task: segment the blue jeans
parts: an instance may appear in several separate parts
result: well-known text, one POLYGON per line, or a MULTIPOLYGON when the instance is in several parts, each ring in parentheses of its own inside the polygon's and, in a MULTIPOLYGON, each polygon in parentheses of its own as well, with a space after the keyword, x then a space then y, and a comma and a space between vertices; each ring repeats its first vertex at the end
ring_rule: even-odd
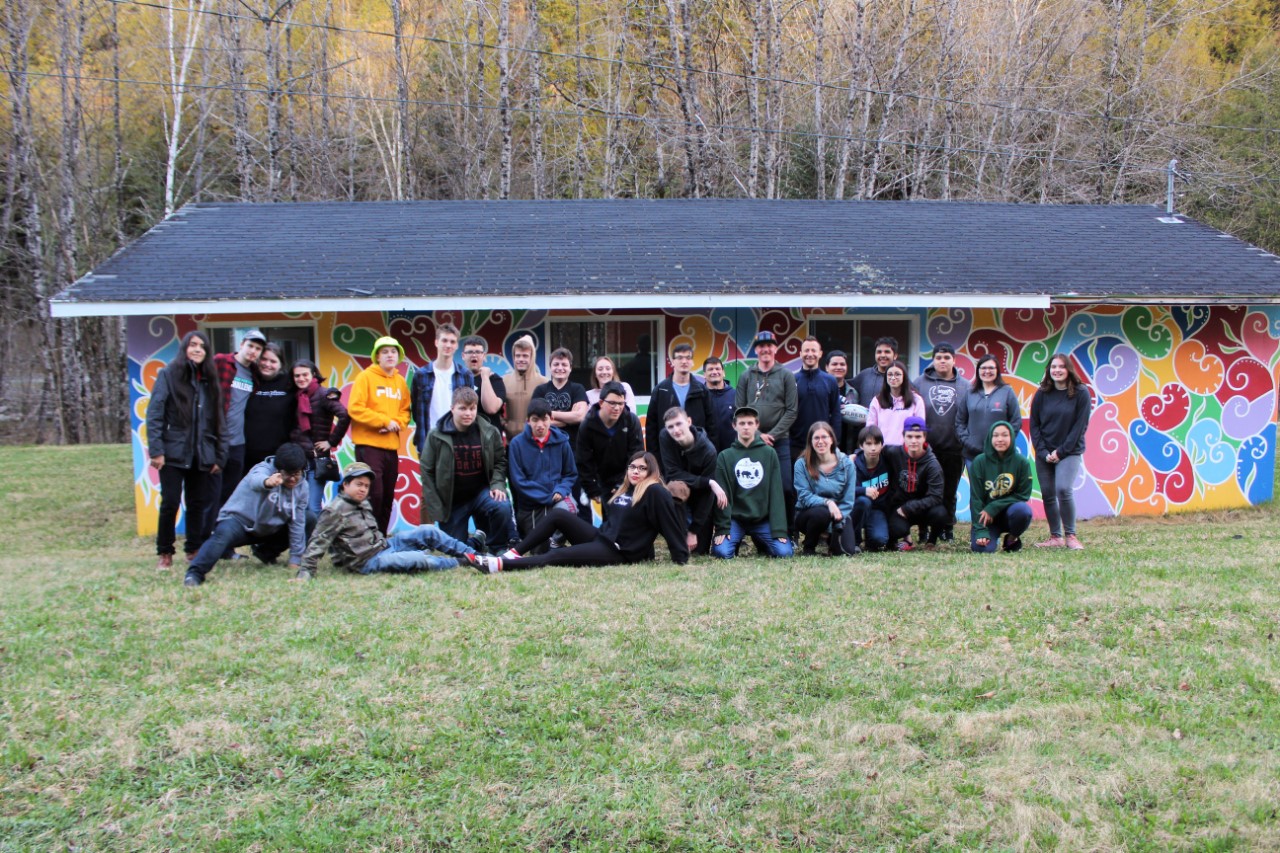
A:
POLYGON ((722 559, 731 559, 735 557, 738 546, 744 537, 750 536, 760 552, 764 555, 776 558, 787 558, 793 556, 793 543, 789 541, 783 542, 773 537, 770 524, 767 520, 746 525, 732 519, 729 533, 725 540, 718 544, 713 543, 711 549, 712 555, 722 559))
POLYGON ((476 521, 476 527, 486 532, 486 545, 489 551, 499 553, 505 550, 517 537, 510 501, 496 501, 486 489, 480 492, 467 503, 453 505, 449 518, 439 523, 440 529, 455 539, 464 540, 468 537, 468 524, 473 516, 476 521))
POLYGON ((456 558, 472 552, 468 546, 431 525, 420 525, 407 532, 394 535, 388 541, 386 548, 368 560, 359 570, 360 574, 391 573, 411 573, 421 571, 439 571, 453 568, 460 564, 456 558), (429 549, 452 555, 447 557, 439 557, 425 553, 429 549))
POLYGON ((876 551, 883 550, 887 544, 889 536, 887 515, 880 509, 876 508, 870 498, 863 496, 856 498, 850 521, 858 535, 864 549, 868 551, 876 551))
POLYGON ((318 516, 326 503, 325 496, 325 488, 331 483, 327 482, 320 482, 315 479, 315 474, 314 470, 308 470, 306 474, 306 481, 308 484, 308 508, 311 513, 318 516))
POLYGON ((1007 534, 1019 539, 1030 526, 1032 519, 1032 510, 1026 502, 1016 502, 995 516, 990 524, 986 526, 988 542, 986 546, 978 546, 976 531, 971 531, 971 552, 992 553, 996 551, 1000 543, 1000 535, 1007 534))

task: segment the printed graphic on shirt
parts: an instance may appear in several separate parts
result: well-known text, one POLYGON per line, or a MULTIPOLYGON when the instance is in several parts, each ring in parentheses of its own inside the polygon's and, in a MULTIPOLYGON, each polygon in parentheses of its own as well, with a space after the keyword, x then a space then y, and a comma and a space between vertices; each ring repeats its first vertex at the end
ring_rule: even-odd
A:
POLYGON ((554 411, 567 412, 571 410, 573 406, 573 401, 572 396, 568 390, 561 390, 549 389, 545 394, 545 399, 550 407, 554 411))
POLYGON ((631 493, 625 493, 613 499, 611 502, 614 506, 621 507, 631 506, 633 502, 633 498, 631 493))
POLYGON ((231 381, 231 389, 234 391, 249 393, 253 391, 253 383, 251 379, 237 376, 231 381))
POLYGON ((883 490, 887 488, 889 475, 887 470, 870 477, 869 479, 865 480, 861 483, 862 488, 866 489, 870 488, 874 488, 878 490, 883 490))
POLYGON ((754 488, 762 482, 763 476, 763 466, 760 462, 747 458, 738 460, 734 470, 735 477, 740 487, 749 490, 754 488))
POLYGON ((398 387, 377 386, 375 389, 375 397, 385 397, 389 399, 399 400, 403 398, 398 387))
POLYGON ((929 405, 937 415, 946 416, 956 403, 956 390, 954 386, 946 385, 932 385, 929 390, 929 405))
POLYGON ((985 483, 988 493, 993 498, 1001 497, 1010 493, 1014 487, 1014 475, 1010 472, 1005 472, 998 475, 994 482, 990 480, 985 483))

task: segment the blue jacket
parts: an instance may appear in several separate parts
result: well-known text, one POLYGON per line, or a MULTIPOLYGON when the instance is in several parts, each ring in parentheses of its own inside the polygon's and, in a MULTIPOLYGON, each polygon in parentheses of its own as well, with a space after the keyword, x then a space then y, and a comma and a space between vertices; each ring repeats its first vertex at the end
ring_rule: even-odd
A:
POLYGON ((801 369, 796 375, 798 406, 797 416, 791 428, 790 435, 792 446, 803 450, 810 426, 819 421, 825 421, 832 426, 835 433, 835 446, 839 446, 842 430, 841 404, 838 382, 833 375, 816 368, 812 370, 801 369))
POLYGON ((287 527, 289 537, 290 565, 300 564, 306 546, 306 519, 308 503, 308 482, 304 479, 290 490, 282 485, 268 488, 264 482, 277 471, 273 456, 256 465, 246 474, 218 514, 217 522, 233 519, 252 535, 261 539, 287 527))
POLYGON ((552 426, 546 445, 540 449, 527 424, 523 431, 512 440, 509 446, 509 477, 519 510, 528 510, 550 506, 556 493, 572 500, 572 487, 577 478, 576 461, 567 434, 552 426))
POLYGON ((854 464, 846 454, 836 451, 837 466, 829 475, 819 470, 817 478, 811 476, 803 458, 797 460, 794 467, 794 476, 793 480, 797 496, 796 506, 798 510, 824 506, 827 500, 835 500, 843 516, 848 518, 853 510, 858 480, 854 464))
MULTIPOLYGON (((429 412, 436 379, 432 361, 420 367, 415 367, 410 391, 411 401, 411 416, 417 427, 414 434, 414 442, 420 458, 425 447, 428 435, 434 425, 430 423, 429 412)), ((457 388, 470 387, 471 381, 471 371, 460 358, 455 358, 452 385, 449 390, 450 396, 457 388)))

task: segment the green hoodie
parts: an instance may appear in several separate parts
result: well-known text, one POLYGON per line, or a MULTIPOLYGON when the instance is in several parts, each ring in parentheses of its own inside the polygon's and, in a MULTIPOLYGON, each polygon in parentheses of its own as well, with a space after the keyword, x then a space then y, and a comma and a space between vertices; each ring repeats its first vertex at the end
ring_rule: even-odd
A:
POLYGON ((735 520, 744 525, 751 525, 768 520, 774 538, 785 539, 788 535, 785 503, 783 495, 780 463, 775 451, 758 434, 753 444, 746 448, 737 440, 718 455, 714 477, 728 497, 728 506, 723 509, 716 507, 714 521, 716 536, 730 533, 730 521, 735 520))
POLYGON ((1032 476, 1030 460, 1018 451, 1016 445, 1017 433, 1008 421, 997 421, 989 428, 984 445, 984 452, 973 459, 969 466, 971 501, 971 521, 976 538, 986 538, 987 530, 979 521, 980 513, 985 510, 992 518, 1017 502, 1029 502, 1032 491, 1032 476), (997 454, 992 445, 991 436, 997 426, 1004 426, 1010 430, 1015 442, 1003 456, 997 454))

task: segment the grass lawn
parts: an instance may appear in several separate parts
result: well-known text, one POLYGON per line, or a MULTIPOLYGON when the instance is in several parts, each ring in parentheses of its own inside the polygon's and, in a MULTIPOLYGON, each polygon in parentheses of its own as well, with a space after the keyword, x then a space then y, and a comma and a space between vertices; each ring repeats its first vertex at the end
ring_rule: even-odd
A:
POLYGON ((314 584, 289 584, 287 569, 220 565, 202 589, 183 589, 181 571, 156 572, 152 543, 134 537, 127 446, 0 449, 0 850, 759 850, 966 849, 1055 850, 1280 849, 1280 554, 1276 508, 1082 525, 1087 551, 978 556, 960 552, 766 561, 551 570, 484 577, 468 570, 409 577, 356 577, 323 568, 314 584))

